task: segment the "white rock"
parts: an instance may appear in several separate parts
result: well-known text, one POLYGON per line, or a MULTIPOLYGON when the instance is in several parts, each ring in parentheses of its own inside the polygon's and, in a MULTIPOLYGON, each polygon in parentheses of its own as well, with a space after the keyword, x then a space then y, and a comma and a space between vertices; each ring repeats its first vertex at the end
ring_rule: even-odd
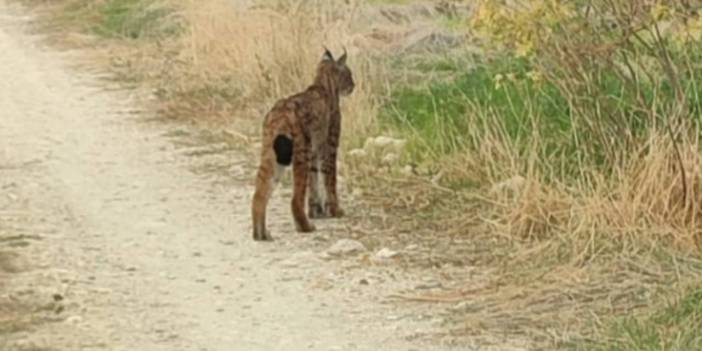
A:
POLYGON ((364 245, 358 241, 350 239, 342 239, 338 241, 327 250, 327 254, 334 256, 343 256, 357 254, 366 250, 364 245))
POLYGON ((367 156, 367 151, 363 149, 353 149, 348 152, 348 155, 353 157, 357 157, 361 158, 367 156))
POLYGON ((390 259, 395 257, 399 255, 399 252, 391 250, 388 248, 383 248, 375 254, 375 258, 380 259, 390 259))
POLYGON ((377 149, 392 148, 396 150, 399 150, 403 148, 407 140, 402 139, 398 139, 386 136, 379 136, 375 138, 371 138, 367 139, 364 145, 364 149, 375 148, 377 149))
POLYGON ((83 322, 83 317, 76 315, 69 317, 65 320, 65 322, 70 324, 77 325, 83 322))
POLYGON ((389 153, 385 155, 382 160, 383 163, 388 165, 393 164, 398 161, 399 157, 397 154, 391 153, 389 153))
POLYGON ((377 148, 382 148, 387 146, 391 144, 392 142, 392 138, 383 136, 378 136, 380 137, 372 138, 368 138, 365 143, 364 145, 364 149, 377 148))

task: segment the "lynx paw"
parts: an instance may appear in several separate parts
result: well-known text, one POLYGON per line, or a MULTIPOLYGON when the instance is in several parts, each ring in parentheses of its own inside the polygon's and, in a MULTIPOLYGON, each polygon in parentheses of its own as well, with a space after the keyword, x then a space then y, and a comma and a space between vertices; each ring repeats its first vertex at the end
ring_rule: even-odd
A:
POLYGON ((329 205, 326 210, 325 212, 329 214, 330 217, 335 218, 339 218, 344 216, 345 212, 342 208, 337 205, 329 205))
POLYGON ((258 231, 254 230, 253 237, 254 241, 273 241, 273 237, 271 235, 269 230, 258 231))
POLYGON ((324 208, 325 207, 320 204, 317 203, 313 204, 309 204, 308 213, 309 217, 315 219, 323 218, 327 217, 327 215, 324 208))
POLYGON ((308 222, 306 223, 300 224, 296 224, 296 228, 298 232, 303 233, 308 233, 313 232, 317 229, 316 228, 313 223, 308 222))

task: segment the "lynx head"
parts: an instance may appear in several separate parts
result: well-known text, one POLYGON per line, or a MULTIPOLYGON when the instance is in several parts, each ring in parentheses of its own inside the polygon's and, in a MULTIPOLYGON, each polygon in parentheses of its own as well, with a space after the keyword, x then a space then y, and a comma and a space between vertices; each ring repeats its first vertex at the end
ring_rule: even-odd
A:
POLYGON ((351 94, 355 86, 351 71, 346 64, 347 56, 345 48, 342 56, 335 60, 329 50, 325 48, 325 51, 317 69, 317 76, 315 81, 323 85, 327 88, 343 96, 351 94))

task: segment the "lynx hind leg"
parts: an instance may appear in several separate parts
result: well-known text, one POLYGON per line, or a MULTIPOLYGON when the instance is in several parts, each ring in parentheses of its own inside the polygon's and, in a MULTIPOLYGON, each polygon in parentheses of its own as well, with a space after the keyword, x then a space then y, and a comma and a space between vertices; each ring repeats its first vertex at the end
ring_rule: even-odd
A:
POLYGON ((252 206, 253 222, 253 238, 257 241, 272 241, 273 239, 266 227, 266 211, 267 205, 287 165, 291 164, 292 154, 292 146, 290 142, 289 146, 280 136, 274 140, 273 147, 263 151, 262 157, 256 180, 256 189, 252 206))
POLYGON ((317 156, 311 158, 308 177, 308 188, 309 192, 308 199, 308 214, 310 218, 326 218, 324 201, 325 197, 323 193, 324 188, 320 186, 320 162, 317 156))
POLYGON ((273 190, 274 169, 275 165, 270 157, 263 157, 261 164, 257 173, 255 191, 252 206, 253 230, 253 239, 256 241, 271 241, 272 239, 269 232, 266 228, 266 210, 269 198, 273 190))

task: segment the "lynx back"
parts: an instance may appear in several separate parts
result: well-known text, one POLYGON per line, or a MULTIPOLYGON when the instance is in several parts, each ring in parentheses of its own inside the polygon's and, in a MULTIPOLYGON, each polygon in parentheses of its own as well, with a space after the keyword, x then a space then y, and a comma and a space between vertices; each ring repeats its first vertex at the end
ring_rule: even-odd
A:
POLYGON ((341 128, 340 97, 351 94, 355 86, 351 71, 346 64, 347 56, 346 52, 338 59, 334 59, 330 51, 326 50, 318 65, 314 82, 305 91, 277 101, 264 119, 261 158, 256 180, 256 187, 252 203, 253 235, 254 240, 273 240, 266 226, 266 210, 268 202, 282 173, 288 166, 292 165, 294 186, 291 207, 297 231, 302 232, 315 231, 315 227, 308 218, 337 217, 343 216, 337 193, 336 174, 337 153, 341 128), (308 195, 308 215, 305 211, 305 200, 308 195), (320 175, 323 182, 320 188, 320 175))

